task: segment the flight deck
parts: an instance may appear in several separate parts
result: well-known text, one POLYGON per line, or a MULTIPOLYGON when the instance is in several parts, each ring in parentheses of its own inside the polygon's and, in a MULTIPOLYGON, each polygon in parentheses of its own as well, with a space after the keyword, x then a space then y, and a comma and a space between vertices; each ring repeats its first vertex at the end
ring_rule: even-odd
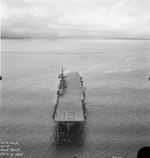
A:
POLYGON ((83 105, 85 96, 83 84, 82 78, 80 76, 78 72, 71 72, 69 73, 68 73, 63 77, 65 82, 65 87, 62 93, 62 91, 60 88, 61 95, 60 95, 58 90, 57 104, 55 110, 54 121, 57 122, 79 122, 84 121, 84 110, 83 105))

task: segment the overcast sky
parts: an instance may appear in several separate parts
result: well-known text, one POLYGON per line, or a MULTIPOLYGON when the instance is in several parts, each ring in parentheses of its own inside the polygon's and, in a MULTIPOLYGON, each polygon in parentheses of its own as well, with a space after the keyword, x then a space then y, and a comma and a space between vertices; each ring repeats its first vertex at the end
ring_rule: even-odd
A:
POLYGON ((2 31, 3 35, 13 34, 20 35, 36 37, 45 37, 82 36, 96 36, 115 35, 117 34, 133 36, 137 35, 150 37, 150 0, 2 0, 1 4, 2 13, 1 17, 2 21, 2 31))

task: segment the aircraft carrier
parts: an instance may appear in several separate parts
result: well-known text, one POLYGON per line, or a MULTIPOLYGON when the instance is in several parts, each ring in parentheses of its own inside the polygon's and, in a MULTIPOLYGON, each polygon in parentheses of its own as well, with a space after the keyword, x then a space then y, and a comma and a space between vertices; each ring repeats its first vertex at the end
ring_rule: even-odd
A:
POLYGON ((61 74, 59 74, 58 78, 60 78, 60 82, 57 93, 57 100, 55 105, 54 108, 53 118, 55 122, 60 123, 66 126, 67 128, 68 133, 69 133, 71 126, 78 122, 84 122, 86 117, 85 100, 85 88, 83 87, 83 83, 82 78, 79 74, 78 72, 71 72, 64 75, 63 70, 63 68, 61 74))

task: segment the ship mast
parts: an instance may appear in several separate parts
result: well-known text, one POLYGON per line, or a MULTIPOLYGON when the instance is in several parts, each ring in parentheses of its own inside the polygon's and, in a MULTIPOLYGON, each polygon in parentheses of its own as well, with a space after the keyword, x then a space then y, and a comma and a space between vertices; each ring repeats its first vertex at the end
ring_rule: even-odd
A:
POLYGON ((63 67, 62 68, 61 74, 59 74, 58 78, 64 79, 65 78, 64 74, 63 67))

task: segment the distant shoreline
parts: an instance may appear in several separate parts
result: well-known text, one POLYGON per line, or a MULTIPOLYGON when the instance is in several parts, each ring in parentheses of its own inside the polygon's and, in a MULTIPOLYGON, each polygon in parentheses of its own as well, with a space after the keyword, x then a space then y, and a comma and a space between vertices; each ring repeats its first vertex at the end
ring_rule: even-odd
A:
POLYGON ((83 37, 79 38, 65 38, 61 37, 57 38, 39 38, 25 37, 1 37, 1 40, 58 40, 56 39, 60 40, 58 39, 71 40, 150 40, 150 38, 83 38, 85 37, 81 38, 83 37))

